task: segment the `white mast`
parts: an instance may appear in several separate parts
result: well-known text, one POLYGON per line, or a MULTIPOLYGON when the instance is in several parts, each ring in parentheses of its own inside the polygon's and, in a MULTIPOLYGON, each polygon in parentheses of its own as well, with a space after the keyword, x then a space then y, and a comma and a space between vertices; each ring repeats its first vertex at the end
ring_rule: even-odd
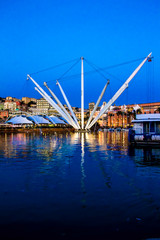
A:
POLYGON ((48 86, 46 82, 44 82, 44 85, 48 90, 52 96, 53 96, 57 103, 68 117, 73 124, 77 126, 77 128, 80 128, 74 121, 68 112, 57 97, 48 86))
POLYGON ((84 129, 84 75, 83 66, 83 62, 84 58, 82 56, 81 58, 81 129, 84 129))
POLYGON ((73 125, 73 124, 67 116, 62 110, 50 97, 38 84, 30 75, 27 75, 27 77, 31 79, 33 83, 37 86, 36 90, 38 90, 38 91, 50 104, 54 109, 56 109, 59 114, 65 119, 66 119, 67 122, 75 128, 78 129, 76 125, 77 124, 73 125))
POLYGON ((57 85, 58 85, 61 92, 68 107, 76 123, 77 127, 77 129, 80 129, 80 127, 76 117, 69 102, 60 84, 57 79, 57 85))
MULTIPOLYGON (((66 113, 62 114, 59 114, 65 119, 66 119, 67 122, 72 126, 77 129, 78 129, 76 125, 71 122, 70 121, 65 114, 66 113)), ((35 86, 35 90, 38 91, 41 96, 45 99, 52 105, 49 101, 49 99, 36 87, 35 86)), ((57 108, 56 110, 58 111, 57 108)), ((59 113, 60 113, 60 112, 59 111, 59 113)))
POLYGON ((92 111, 87 123, 85 129, 88 129, 88 127, 90 123, 97 108, 104 94, 109 83, 109 80, 108 80, 101 93, 99 97, 95 106, 94 107, 93 111, 92 111))
POLYGON ((96 118, 92 121, 88 127, 89 130, 95 123, 108 109, 116 100, 123 92, 128 86, 129 83, 137 73, 147 60, 149 57, 150 59, 150 57, 152 53, 150 53, 142 62, 135 70, 125 82, 121 87, 110 100, 101 110, 96 118))

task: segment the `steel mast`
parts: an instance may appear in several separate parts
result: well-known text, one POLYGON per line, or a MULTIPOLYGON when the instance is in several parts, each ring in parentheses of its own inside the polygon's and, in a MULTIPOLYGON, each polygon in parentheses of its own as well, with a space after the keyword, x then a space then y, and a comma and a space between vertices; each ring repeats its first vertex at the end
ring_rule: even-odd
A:
POLYGON ((87 123, 85 127, 85 129, 88 129, 88 127, 90 123, 97 108, 104 94, 109 83, 109 80, 108 80, 101 93, 97 101, 97 102, 94 107, 93 111, 92 111, 87 123))
POLYGON ((83 131, 84 127, 84 75, 83 62, 84 58, 82 56, 81 58, 81 128, 83 131))
POLYGON ((72 115, 72 116, 74 119, 77 126, 77 129, 80 129, 80 127, 76 117, 70 104, 61 86, 59 82, 58 81, 57 79, 57 84, 60 90, 67 105, 72 115))
POLYGON ((44 86, 45 86, 56 101, 59 106, 64 112, 68 117, 70 120, 74 125, 75 127, 75 125, 79 128, 81 127, 76 123, 75 123, 73 119, 65 108, 57 97, 53 92, 48 86, 46 82, 44 82, 44 86))
POLYGON ((76 129, 78 129, 78 128, 75 123, 73 126, 73 124, 68 117, 63 111, 51 98, 39 85, 28 73, 27 77, 31 79, 31 80, 36 86, 37 87, 36 90, 38 90, 38 91, 50 104, 54 109, 56 109, 59 114, 71 125, 76 129))

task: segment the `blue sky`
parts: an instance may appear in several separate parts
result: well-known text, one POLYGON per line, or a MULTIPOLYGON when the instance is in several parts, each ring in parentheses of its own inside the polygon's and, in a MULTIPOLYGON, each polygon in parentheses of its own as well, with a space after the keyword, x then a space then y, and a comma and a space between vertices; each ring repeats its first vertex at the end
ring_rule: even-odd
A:
MULTIPOLYGON (((143 103, 142 102, 160 101, 159 93, 160 87, 160 39, 160 2, 157 0, 136 0, 132 1, 124 0, 101 0, 97 1, 93 0, 85 0, 78 1, 68 0, 22 0, 7 0, 9 1, 2 0, 0 4, 0 46, 1 50, 0 57, 1 82, 0 93, 1 97, 11 96, 20 98, 26 96, 40 98, 39 94, 35 91, 32 82, 26 80, 26 75, 56 65, 78 58, 82 56, 87 60, 102 68, 142 58, 153 52, 154 60, 150 63, 146 63, 141 70, 132 81, 129 88, 116 102, 116 104, 143 103)), ((103 99, 106 102, 139 64, 141 60, 116 68, 112 68, 103 73, 106 77, 106 79, 96 72, 85 75, 85 107, 87 107, 89 102, 96 101, 107 79, 110 78, 110 85, 103 99)), ((72 106, 80 106, 80 74, 80 62, 61 81, 62 86, 67 94, 72 106)), ((62 99, 58 88, 55 84, 55 80, 61 76, 73 63, 70 63, 56 69, 33 75, 34 79, 42 85, 43 81, 47 81, 49 85, 61 100, 62 99)), ((84 71, 89 72, 94 70, 84 61, 84 71)))

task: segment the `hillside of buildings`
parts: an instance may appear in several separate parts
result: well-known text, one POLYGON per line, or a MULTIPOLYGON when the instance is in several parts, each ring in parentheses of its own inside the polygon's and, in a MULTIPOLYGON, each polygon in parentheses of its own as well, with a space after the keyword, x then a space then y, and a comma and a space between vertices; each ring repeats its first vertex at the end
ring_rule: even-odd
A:
MULTIPOLYGON (((22 97, 22 99, 18 99, 13 97, 7 97, 5 98, 0 98, 0 123, 3 124, 9 119, 14 116, 27 114, 29 116, 37 115, 58 116, 57 112, 46 100, 42 98, 38 99, 26 97, 22 97)), ((141 114, 153 113, 155 114, 160 112, 160 102, 153 103, 140 103, 127 105, 117 106, 115 105, 110 107, 109 111, 102 115, 102 116, 98 121, 97 126, 107 128, 112 128, 110 127, 116 128, 120 127, 121 128, 127 128, 132 126, 132 121, 135 117, 136 113, 137 114, 143 113, 141 114)), ((88 109, 85 109, 84 114, 84 119, 86 123, 95 105, 95 103, 89 103, 88 109)), ((79 122, 80 122, 81 118, 81 109, 77 107, 73 107, 73 110, 79 122)), ((102 106, 97 108, 97 110, 94 115, 96 118, 101 108, 105 105, 104 101, 102 106)), ((69 111, 66 105, 63 106, 69 111)))

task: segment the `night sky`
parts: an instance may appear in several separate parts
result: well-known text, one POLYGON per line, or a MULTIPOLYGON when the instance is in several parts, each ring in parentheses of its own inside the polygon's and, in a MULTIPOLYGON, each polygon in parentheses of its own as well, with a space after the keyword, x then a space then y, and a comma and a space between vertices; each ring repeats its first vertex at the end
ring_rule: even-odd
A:
POLYGON ((34 90, 34 86, 32 82, 27 80, 27 74, 37 73, 31 76, 42 86, 45 80, 48 84, 62 101, 62 97, 56 84, 58 78, 72 106, 80 106, 80 61, 78 61, 82 55, 86 61, 84 61, 85 81, 85 107, 88 107, 89 102, 96 101, 107 80, 110 79, 110 84, 104 96, 103 101, 108 101, 115 92, 129 76, 145 57, 151 52, 153 57, 152 62, 147 62, 132 81, 130 86, 116 102, 116 104, 129 104, 160 101, 159 93, 160 85, 160 0, 136 0, 132 1, 124 0, 84 0, 22 0, 0 0, 0 64, 1 78, 0 97, 5 97, 10 96, 20 98, 26 96, 40 98, 40 95, 34 90), (47 71, 40 71, 53 66, 58 66, 47 71))

